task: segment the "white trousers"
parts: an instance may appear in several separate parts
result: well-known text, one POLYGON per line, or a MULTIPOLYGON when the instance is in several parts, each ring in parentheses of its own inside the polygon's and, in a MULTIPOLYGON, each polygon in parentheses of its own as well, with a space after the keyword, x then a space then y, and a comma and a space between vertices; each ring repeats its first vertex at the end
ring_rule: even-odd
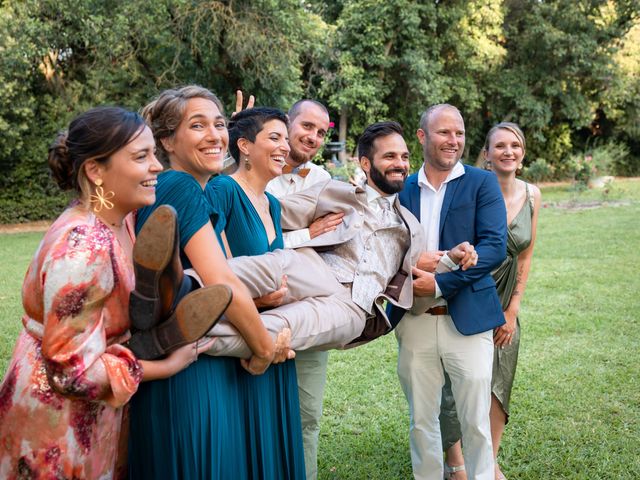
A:
POLYGON ((491 396, 491 385, 493 350, 492 330, 466 337, 457 331, 449 315, 437 316, 426 314, 414 315, 407 312, 395 330, 399 346, 398 373, 401 384, 409 405, 410 415, 410 446, 414 478, 422 480, 441 480, 443 476, 443 454, 439 418, 442 387, 444 383, 444 367, 451 378, 452 389, 461 426, 466 470, 470 480, 494 480, 494 468, 489 415, 491 396))

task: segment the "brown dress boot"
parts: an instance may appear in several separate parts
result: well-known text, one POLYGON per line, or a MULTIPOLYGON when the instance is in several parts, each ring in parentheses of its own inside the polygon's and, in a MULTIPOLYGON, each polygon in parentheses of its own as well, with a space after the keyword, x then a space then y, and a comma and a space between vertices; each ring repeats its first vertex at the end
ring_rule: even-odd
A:
POLYGON ((136 280, 135 288, 130 295, 129 313, 133 330, 147 330, 158 324, 161 319, 169 316, 183 280, 183 272, 179 252, 179 239, 176 210, 168 205, 160 205, 151 215, 145 223, 136 239, 133 250, 134 271, 136 280))
POLYGON ((182 346, 196 341, 205 336, 218 321, 232 300, 232 290, 226 285, 213 285, 198 289, 188 294, 181 300, 170 318, 149 330, 135 332, 127 345, 138 358, 144 360, 151 360, 159 358, 168 354, 182 346))

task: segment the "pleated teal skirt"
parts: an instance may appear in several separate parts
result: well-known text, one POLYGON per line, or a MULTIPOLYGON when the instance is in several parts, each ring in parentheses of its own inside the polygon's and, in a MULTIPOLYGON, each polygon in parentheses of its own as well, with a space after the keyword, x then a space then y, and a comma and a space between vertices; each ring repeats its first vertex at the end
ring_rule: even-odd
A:
POLYGON ((295 366, 293 361, 270 367, 264 375, 254 377, 245 372, 237 359, 201 355, 198 361, 169 379, 143 383, 131 401, 129 449, 129 479, 224 480, 263 479, 305 479, 305 472, 295 366))

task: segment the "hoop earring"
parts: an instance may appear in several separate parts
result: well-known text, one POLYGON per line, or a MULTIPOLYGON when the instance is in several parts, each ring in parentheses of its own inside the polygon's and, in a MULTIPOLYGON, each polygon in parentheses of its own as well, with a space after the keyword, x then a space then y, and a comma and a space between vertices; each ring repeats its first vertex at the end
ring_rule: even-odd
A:
POLYGON ((244 160, 245 168, 248 171, 250 171, 252 167, 250 160, 248 156, 246 156, 244 160))
POLYGON ((94 204, 93 207, 93 211, 96 213, 100 212, 103 208, 110 210, 114 208, 114 204, 110 200, 115 197, 115 193, 112 191, 110 191, 105 194, 102 186, 103 182, 102 179, 97 179, 95 182, 96 187, 95 190, 95 194, 90 195, 90 203, 94 204))

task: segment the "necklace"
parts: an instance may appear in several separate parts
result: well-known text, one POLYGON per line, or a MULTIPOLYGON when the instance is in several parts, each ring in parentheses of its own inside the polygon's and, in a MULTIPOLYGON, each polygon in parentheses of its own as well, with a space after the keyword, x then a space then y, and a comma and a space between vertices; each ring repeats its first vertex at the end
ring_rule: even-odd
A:
POLYGON ((256 207, 266 215, 269 216, 269 208, 268 201, 263 194, 261 198, 244 178, 237 176, 236 178, 241 181, 244 186, 248 189, 248 191, 251 195, 253 201, 252 202, 256 207))
POLYGON ((122 228, 124 224, 124 220, 118 223, 119 222, 112 222, 105 218, 101 215, 96 214, 94 211, 94 215, 98 218, 99 218, 101 222, 108 226, 109 226, 120 229, 122 228))

